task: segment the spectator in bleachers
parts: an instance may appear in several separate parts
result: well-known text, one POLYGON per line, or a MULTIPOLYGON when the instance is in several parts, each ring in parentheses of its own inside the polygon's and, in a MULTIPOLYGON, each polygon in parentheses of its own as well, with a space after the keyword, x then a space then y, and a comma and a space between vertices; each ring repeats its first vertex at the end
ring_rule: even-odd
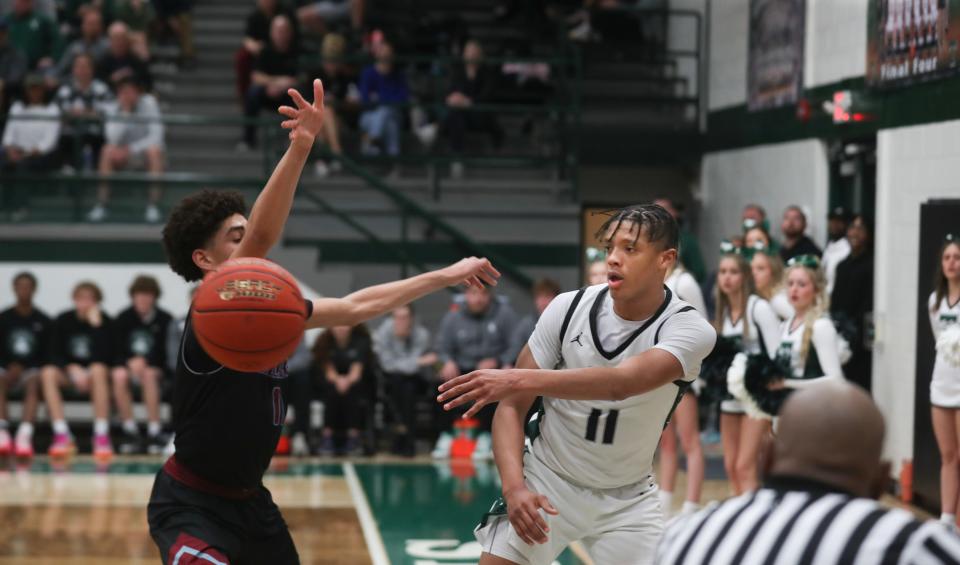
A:
POLYGON ((153 0, 157 19, 165 24, 177 38, 180 50, 180 65, 184 68, 194 68, 196 63, 196 56, 194 42, 192 10, 193 0, 153 0))
MULTIPOLYGON (((511 366, 513 362, 510 339, 516 324, 516 315, 509 306, 495 300, 490 289, 486 287, 469 287, 464 294, 466 307, 449 312, 445 315, 437 332, 436 351, 443 365, 440 376, 443 381, 480 369, 496 369, 506 366, 511 366)), ((439 418, 440 429, 444 430, 439 437, 433 456, 437 458, 448 457, 452 436, 445 430, 451 430, 454 420, 466 410, 441 411, 439 418)), ((475 454, 478 458, 488 457, 491 452, 490 434, 484 433, 478 439, 475 454)), ((490 431, 495 406, 486 406, 478 415, 482 430, 490 431)))
POLYGON ((0 115, 5 114, 8 105, 19 92, 22 81, 28 70, 28 61, 21 49, 9 40, 9 20, 5 17, 0 17, 0 115))
POLYGON ((108 366, 114 359, 111 325, 112 321, 101 309, 102 293, 99 287, 91 282, 81 282, 75 286, 72 296, 75 308, 59 315, 53 323, 46 359, 47 365, 43 367, 41 375, 44 397, 53 427, 54 437, 49 449, 49 455, 55 457, 68 456, 76 451, 75 443, 65 418, 64 405, 61 393, 62 388, 70 387, 77 392, 91 395, 94 411, 93 454, 99 457, 109 457, 113 452, 109 434, 109 384, 108 366))
MULTIPOLYGON (((62 37, 72 37, 78 35, 85 14, 91 11, 99 12, 107 22, 113 21, 113 11, 115 0, 53 0, 57 5, 57 13, 47 14, 53 19, 59 21, 62 37)), ((36 0, 39 9, 44 0, 36 0)))
POLYGON ((340 452, 350 455, 358 455, 362 447, 360 434, 364 424, 364 400, 370 389, 369 374, 373 368, 374 360, 370 335, 365 326, 361 324, 353 327, 345 326, 333 327, 323 333, 317 340, 313 348, 316 375, 322 384, 324 408, 324 421, 320 455, 332 455, 337 452, 335 440, 338 434, 346 434, 345 446, 340 452))
MULTIPOLYGON (((171 374, 175 372, 179 360, 177 356, 185 327, 187 319, 186 314, 171 321, 168 325, 168 329, 166 339, 166 350, 167 354, 166 363, 166 368, 171 374)), ((192 303, 193 298, 199 286, 193 286, 189 292, 189 298, 188 302, 192 303)))
POLYGON ((416 407, 417 400, 425 397, 429 386, 427 369, 437 363, 437 355, 431 351, 430 332, 416 321, 413 306, 403 306, 394 311, 389 319, 385 320, 374 333, 374 350, 385 376, 387 393, 399 422, 394 452, 406 456, 415 456, 416 407))
POLYGON ((131 49, 136 56, 145 61, 150 60, 150 52, 148 38, 148 33, 155 19, 155 13, 152 3, 148 0, 117 0, 114 9, 115 20, 124 23, 128 29, 128 35, 131 45, 131 49))
POLYGON ((113 22, 108 29, 109 50, 96 61, 97 77, 116 90, 121 80, 133 78, 142 84, 147 91, 152 90, 152 77, 145 60, 140 58, 132 49, 129 31, 125 23, 119 22, 113 22))
POLYGON ((393 46, 385 40, 375 46, 375 63, 363 69, 360 80, 360 99, 365 109, 360 118, 360 126, 363 132, 361 150, 364 155, 378 155, 383 151, 394 158, 400 154, 400 138, 404 111, 402 106, 408 102, 410 94, 404 73, 395 66, 393 46))
POLYGON ((60 54, 61 44, 61 36, 54 20, 34 9, 33 0, 14 0, 12 13, 8 17, 10 41, 20 49, 27 57, 28 65, 31 70, 45 70, 51 68, 60 54))
POLYGON ((160 415, 161 386, 166 360, 166 340, 168 327, 172 320, 171 315, 156 305, 162 290, 154 277, 141 275, 135 278, 129 289, 131 306, 119 314, 115 320, 113 333, 115 338, 114 352, 116 356, 111 374, 113 396, 122 422, 122 434, 118 444, 118 451, 123 454, 134 454, 146 451, 152 454, 161 453, 168 439, 163 436, 160 415), (133 402, 131 389, 136 382, 141 389, 148 420, 146 440, 142 437, 133 416, 133 402))
POLYGON ((88 54, 82 53, 74 58, 72 65, 72 78, 58 89, 55 100, 64 118, 60 140, 61 159, 73 169, 92 169, 97 165, 104 142, 103 118, 113 97, 108 86, 94 77, 94 59, 88 54))
POLYGON ((103 33, 103 18, 100 12, 93 10, 88 10, 83 14, 80 37, 69 44, 63 52, 53 72, 53 77, 58 81, 67 80, 72 70, 74 59, 82 54, 89 54, 95 61, 107 54, 109 43, 103 33))
POLYGON ((754 203, 749 203, 742 209, 741 220, 744 230, 748 229, 754 225, 760 225, 769 230, 766 211, 761 205, 754 203))
MULTIPOLYGON (((321 62, 320 67, 307 74, 309 78, 315 77, 320 78, 324 87, 325 118, 323 124, 322 139, 334 156, 342 155, 339 128, 344 122, 355 118, 359 110, 359 92, 356 82, 357 76, 344 61, 347 40, 341 34, 329 33, 324 36, 321 51, 321 62)), ((329 163, 319 159, 315 165, 315 173, 321 178, 326 176, 331 172, 338 172, 341 168, 339 160, 333 159, 329 163)))
MULTIPOLYGON (((245 31, 242 45, 235 55, 234 61, 236 76, 236 83, 238 99, 244 101, 251 84, 251 75, 254 63, 262 50, 269 44, 271 24, 274 17, 280 14, 286 15, 293 29, 294 44, 298 43, 298 33, 295 15, 281 5, 279 0, 256 0, 256 6, 246 18, 245 31)), ((325 95, 328 88, 324 81, 325 95)))
POLYGON ((353 31, 358 31, 362 30, 365 14, 366 0, 312 0, 297 10, 297 17, 304 28, 319 34, 323 34, 330 31, 331 24, 337 24, 348 20, 353 31))
POLYGON ((30 272, 21 272, 13 278, 13 290, 16 301, 15 305, 0 314, 0 455, 14 454, 19 458, 27 458, 33 455, 32 439, 40 388, 39 377, 49 336, 51 319, 33 304, 33 297, 37 288, 37 279, 30 272), (19 387, 24 389, 24 401, 21 421, 12 446, 7 427, 7 391, 19 387))
POLYGON ((9 118, 5 128, 0 149, 0 169, 15 172, 47 172, 56 166, 57 158, 56 150, 61 128, 59 120, 60 112, 56 104, 47 101, 47 89, 43 77, 37 74, 30 74, 24 81, 25 100, 15 102, 10 109, 9 118))
POLYGON ((586 284, 591 286, 601 284, 606 284, 608 281, 607 275, 609 270, 604 259, 597 259, 599 260, 589 261, 586 272, 586 284))
MULTIPOLYGON (((245 104, 245 116, 249 119, 255 119, 263 108, 268 107, 275 109, 281 105, 293 105, 292 101, 287 93, 289 89, 298 87, 299 63, 299 51, 291 21, 287 16, 281 13, 277 15, 271 20, 269 41, 261 50, 256 59, 251 77, 252 84, 246 93, 245 104)), ((247 150, 257 145, 257 126, 248 123, 244 128, 244 138, 240 146, 240 150, 247 150)))
MULTIPOLYGON (((481 44, 476 40, 469 40, 463 48, 462 62, 453 69, 450 88, 446 101, 448 112, 445 124, 445 128, 450 138, 450 147, 452 152, 458 155, 464 153, 465 135, 468 130, 480 131, 489 135, 494 149, 499 149, 503 142, 503 131, 494 113, 483 111, 473 111, 469 109, 475 104, 485 104, 491 101, 495 93, 499 77, 496 69, 484 63, 484 54, 481 44)), ((460 178, 463 174, 463 163, 454 160, 451 164, 451 177, 460 178)))
POLYGON ((679 260, 682 265, 698 282, 703 281, 706 276, 706 268, 697 238, 685 225, 679 205, 670 199, 661 197, 653 201, 669 212, 677 221, 680 226, 679 235, 679 260))
POLYGON ((532 290, 536 315, 529 315, 521 319, 511 335, 511 347, 510 358, 515 362, 523 348, 527 343, 535 328, 539 318, 551 301, 562 292, 558 283, 550 279, 539 279, 533 286, 532 290))
POLYGON ((781 226, 781 230, 784 239, 780 247, 780 255, 785 264, 793 257, 803 255, 814 255, 819 258, 822 254, 820 249, 805 233, 807 226, 807 216, 799 206, 789 206, 784 210, 781 226))
MULTIPOLYGON (((107 121, 105 131, 105 144, 101 153, 98 168, 100 175, 107 176, 118 170, 131 169, 146 169, 149 174, 159 176, 164 172, 164 128, 158 102, 154 96, 143 92, 141 85, 131 76, 122 80, 117 87, 117 100, 107 107, 107 121), (127 121, 132 117, 137 121, 127 121)), ((96 222, 106 219, 110 190, 109 185, 103 183, 98 190, 98 202, 88 215, 88 220, 96 222)), ((159 185, 149 187, 145 221, 153 223, 161 220, 159 202, 162 194, 159 185)))

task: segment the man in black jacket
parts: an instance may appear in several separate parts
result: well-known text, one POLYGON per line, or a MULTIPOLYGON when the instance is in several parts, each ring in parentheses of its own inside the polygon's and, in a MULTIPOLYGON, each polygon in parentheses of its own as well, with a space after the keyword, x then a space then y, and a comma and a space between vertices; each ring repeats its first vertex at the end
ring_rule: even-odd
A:
POLYGON ((139 453, 145 448, 151 453, 161 453, 168 439, 161 435, 160 410, 161 382, 164 375, 163 367, 166 359, 166 336, 172 316, 156 306, 161 290, 155 278, 148 276, 138 276, 129 288, 132 305, 119 314, 114 325, 116 359, 111 374, 113 393, 117 408, 123 422, 123 432, 118 444, 118 451, 123 454, 139 453), (148 416, 147 437, 145 446, 134 420, 131 387, 135 383, 141 387, 148 416))

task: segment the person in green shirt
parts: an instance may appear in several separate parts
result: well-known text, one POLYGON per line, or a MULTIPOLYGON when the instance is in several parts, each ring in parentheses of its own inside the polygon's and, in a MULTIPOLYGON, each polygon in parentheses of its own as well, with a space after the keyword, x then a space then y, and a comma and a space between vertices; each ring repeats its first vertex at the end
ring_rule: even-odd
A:
POLYGON ((27 57, 30 70, 44 70, 53 66, 60 55, 61 47, 61 38, 55 22, 51 19, 34 10, 33 0, 14 0, 13 10, 8 19, 8 30, 10 42, 21 50, 27 57))

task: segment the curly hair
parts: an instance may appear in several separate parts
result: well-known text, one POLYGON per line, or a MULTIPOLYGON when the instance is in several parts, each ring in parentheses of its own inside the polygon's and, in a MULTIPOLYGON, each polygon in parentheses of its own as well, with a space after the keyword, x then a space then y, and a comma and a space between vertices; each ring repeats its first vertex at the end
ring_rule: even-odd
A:
POLYGON ((200 280, 203 276, 203 271, 193 262, 193 252, 207 245, 225 220, 236 214, 246 214, 246 205, 242 195, 236 192, 222 192, 205 190, 184 199, 174 208, 162 233, 164 249, 171 269, 189 282, 200 280))

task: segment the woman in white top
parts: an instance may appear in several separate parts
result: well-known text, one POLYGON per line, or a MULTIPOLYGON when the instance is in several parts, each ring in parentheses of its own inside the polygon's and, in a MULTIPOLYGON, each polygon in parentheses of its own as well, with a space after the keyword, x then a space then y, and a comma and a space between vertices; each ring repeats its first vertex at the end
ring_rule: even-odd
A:
MULTIPOLYGON (((941 457, 941 520, 951 527, 955 527, 958 498, 960 492, 960 415, 960 367, 956 366, 941 354, 937 354, 930 384, 930 395, 933 427, 941 457)), ((948 236, 941 250, 935 289, 928 300, 930 321, 935 339, 939 339, 944 331, 960 322, 960 240, 955 236, 948 236)))
POLYGON ((783 263, 778 254, 772 254, 765 250, 755 252, 751 260, 751 269, 756 287, 756 294, 768 301, 781 320, 785 320, 793 316, 793 309, 787 297, 783 282, 783 263))
MULTIPOLYGON (((677 440, 678 430, 680 442, 686 458, 687 483, 686 498, 682 508, 682 514, 698 510, 705 469, 705 463, 699 433, 699 416, 696 396, 691 388, 690 393, 684 395, 673 416, 671 421, 661 435, 659 464, 660 470, 658 478, 659 482, 661 507, 665 518, 671 514, 672 497, 678 468, 677 440)), ((677 263, 673 270, 669 272, 665 280, 665 285, 681 299, 691 305, 706 318, 705 302, 699 286, 693 276, 677 263)))
MULTIPOLYGON (((768 302, 754 293, 754 284, 751 269, 744 255, 736 252, 728 252, 720 258, 715 295, 716 312, 713 324, 721 340, 726 341, 726 347, 751 355, 764 354, 771 358, 775 355, 780 337, 780 320, 768 302)), ((720 430, 725 468, 735 496, 758 488, 757 465, 762 440, 770 431, 770 421, 747 416, 739 401, 728 394, 721 404, 720 430)))
POLYGON ((789 260, 787 272, 787 294, 795 314, 782 325, 780 343, 776 357, 779 364, 789 371, 784 379, 770 384, 769 389, 788 388, 802 388, 830 379, 843 379, 839 349, 839 338, 833 322, 829 317, 829 299, 826 294, 825 274, 817 258, 811 255, 802 255, 789 260))

